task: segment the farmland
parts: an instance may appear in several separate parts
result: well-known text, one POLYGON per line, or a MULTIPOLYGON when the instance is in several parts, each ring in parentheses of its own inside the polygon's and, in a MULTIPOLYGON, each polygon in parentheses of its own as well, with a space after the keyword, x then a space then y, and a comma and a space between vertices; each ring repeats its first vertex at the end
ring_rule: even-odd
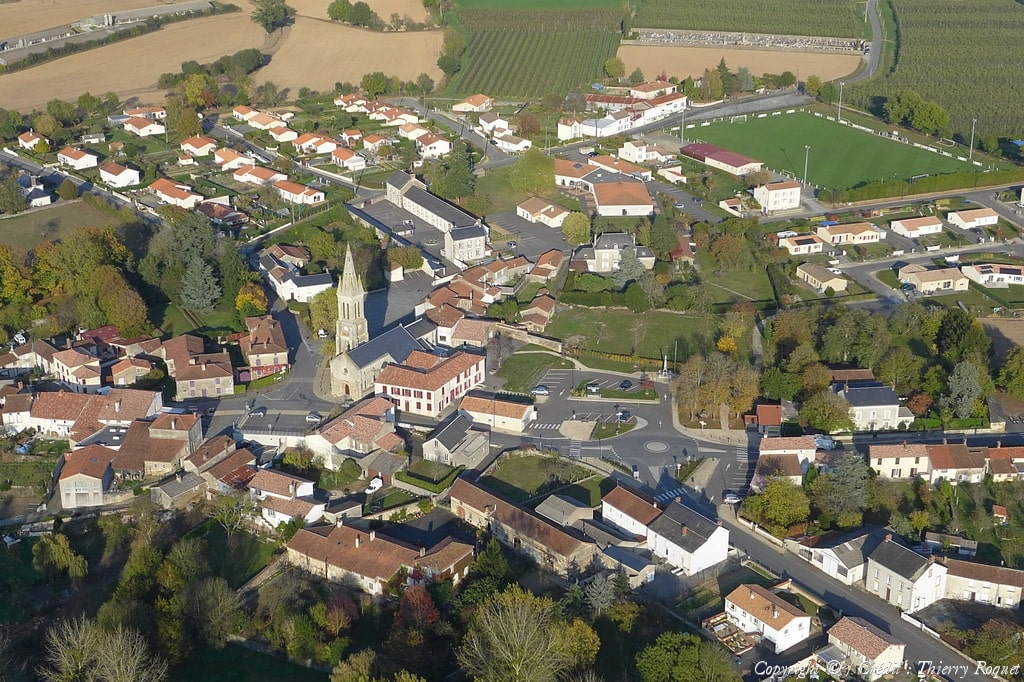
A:
POLYGON ((619 8, 623 5, 622 0, 458 0, 458 6, 462 8, 485 9, 548 9, 552 8, 569 9, 619 8))
POLYGON ((3 37, 8 38, 24 33, 37 31, 67 24, 96 14, 165 5, 174 3, 158 0, 20 0, 9 4, 0 4, 0 24, 3 28, 3 37))
POLYGON ((1024 34, 1024 5, 1010 0, 892 0, 900 28, 898 59, 895 71, 883 79, 847 89, 854 102, 867 106, 873 96, 888 95, 905 88, 911 88, 927 99, 935 100, 950 112, 954 130, 966 138, 970 133, 972 118, 977 117, 977 135, 1018 136, 1024 135, 1024 92, 1017 77, 1020 63, 1020 36, 1024 34))
POLYGON ((753 3, 743 0, 692 0, 682 3, 677 0, 642 0, 638 14, 632 22, 633 27, 656 28, 678 28, 752 32, 776 34, 848 37, 869 37, 870 30, 864 19, 864 3, 845 0, 763 0, 753 3))
POLYGON ((449 89, 453 94, 485 92, 498 96, 535 97, 551 93, 563 93, 602 77, 604 61, 615 54, 620 35, 615 32, 542 32, 523 30, 509 31, 486 31, 474 32, 463 60, 464 67, 451 81, 449 89))
POLYGON ((707 68, 714 68, 723 58, 732 71, 744 66, 754 74, 792 72, 801 80, 812 74, 818 75, 823 81, 839 79, 855 71, 863 60, 859 54, 824 54, 820 53, 740 49, 721 47, 691 47, 660 45, 638 45, 630 44, 620 46, 617 55, 623 62, 628 73, 639 67, 644 74, 652 75, 664 72, 681 80, 688 76, 699 78, 707 68))
POLYGON ((808 183, 831 189, 845 189, 863 183, 894 179, 905 180, 917 174, 937 174, 968 171, 972 168, 968 164, 851 128, 803 112, 788 115, 778 115, 735 123, 723 122, 688 130, 688 138, 710 143, 760 159, 770 169, 790 172, 795 178, 803 175, 806 145, 810 145, 808 160, 808 183))
MULTIPOLYGON (((384 21, 388 21, 391 15, 396 13, 400 16, 407 16, 415 22, 425 22, 429 17, 425 8, 420 0, 369 0, 367 3, 374 12, 384 21)), ((321 19, 328 19, 327 9, 332 0, 290 0, 287 4, 294 9, 297 15, 321 19)))

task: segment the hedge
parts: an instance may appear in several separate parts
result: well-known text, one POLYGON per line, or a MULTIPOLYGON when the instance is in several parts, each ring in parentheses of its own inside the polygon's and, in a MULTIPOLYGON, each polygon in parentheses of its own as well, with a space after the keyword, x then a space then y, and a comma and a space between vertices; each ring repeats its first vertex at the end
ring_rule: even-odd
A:
POLYGON ((952 173, 921 178, 911 183, 901 180, 871 183, 839 192, 833 193, 834 203, 860 202, 868 200, 938 192, 953 191, 981 186, 990 186, 1008 184, 1024 180, 1024 169, 1012 168, 985 173, 973 172, 952 173))

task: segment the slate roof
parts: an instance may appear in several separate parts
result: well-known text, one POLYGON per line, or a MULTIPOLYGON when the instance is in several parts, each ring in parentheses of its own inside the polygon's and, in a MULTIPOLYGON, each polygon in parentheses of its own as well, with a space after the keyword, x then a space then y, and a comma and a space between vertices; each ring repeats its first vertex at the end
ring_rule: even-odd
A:
POLYGON ((589 512, 588 516, 592 516, 592 509, 588 506, 573 498, 562 495, 549 495, 535 508, 535 512, 556 523, 563 526, 568 525, 571 518, 582 510, 589 512))
POLYGON ((848 569, 854 568, 866 563, 868 557, 884 539, 884 533, 878 529, 867 531, 862 529, 836 538, 831 544, 820 543, 815 546, 816 549, 831 549, 836 558, 848 569))
POLYGON ((188 472, 179 477, 177 476, 156 487, 172 499, 200 488, 204 483, 202 477, 193 472, 188 472))
POLYGON ((884 405, 898 405, 898 398, 896 393, 890 386, 876 385, 861 385, 859 386, 842 386, 838 387, 840 393, 849 403, 853 407, 866 407, 884 405))
POLYGON ((358 366, 362 368, 373 364, 386 356, 390 356, 395 362, 403 363, 414 350, 424 350, 422 346, 405 327, 398 326, 348 351, 349 358, 358 366))
POLYGON ((930 563, 929 559, 917 553, 890 540, 885 540, 869 556, 870 560, 911 581, 916 581, 927 569, 930 563))
POLYGON ((875 660, 891 646, 904 646, 899 640, 888 634, 866 621, 860 618, 845 616, 828 630, 829 638, 833 637, 855 650, 869 660, 875 660))
POLYGON ((417 339, 422 339, 432 335, 436 330, 438 326, 430 320, 422 317, 405 326, 406 331, 413 337, 417 339))
POLYGON ((661 515, 648 525, 650 530, 662 536, 685 551, 691 553, 701 548, 718 527, 717 523, 679 502, 672 502, 661 515))
POLYGON ((473 420, 468 416, 461 412, 454 412, 442 421, 434 431, 428 436, 427 440, 436 440, 442 444, 448 451, 453 451, 464 438, 473 425, 473 420))
POLYGON ((486 238, 487 234, 485 230, 481 225, 473 225, 457 227, 450 230, 451 239, 454 241, 466 240, 480 238, 486 238))

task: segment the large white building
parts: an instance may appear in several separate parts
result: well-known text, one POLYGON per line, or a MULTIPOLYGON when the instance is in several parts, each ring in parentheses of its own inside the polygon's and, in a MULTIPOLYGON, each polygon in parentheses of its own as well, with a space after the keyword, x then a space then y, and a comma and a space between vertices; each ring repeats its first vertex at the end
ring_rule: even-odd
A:
POLYGON ((729 531, 717 522, 684 505, 678 499, 673 502, 648 526, 647 535, 648 547, 654 555, 663 558, 670 564, 680 569, 687 575, 694 575, 725 561, 728 553, 729 531))
POLYGON ((869 555, 865 579, 865 588, 872 594, 908 613, 916 612, 943 598, 945 593, 946 567, 934 561, 934 557, 925 557, 893 541, 888 537, 869 555))
POLYGON ((725 598, 725 612, 729 621, 746 633, 757 633, 762 639, 762 643, 771 645, 776 653, 780 653, 805 640, 810 636, 811 624, 810 616, 760 585, 752 584, 745 584, 739 586, 725 598))
POLYGON ((801 183, 793 181, 768 183, 754 188, 753 192, 754 198, 760 205, 765 214, 769 214, 779 211, 798 209, 801 204, 801 183))
POLYGON ((446 358, 421 351, 412 351, 402 364, 390 364, 375 379, 374 394, 389 398, 403 412, 436 418, 450 405, 458 401, 468 392, 484 381, 485 371, 485 356, 456 351, 446 358))

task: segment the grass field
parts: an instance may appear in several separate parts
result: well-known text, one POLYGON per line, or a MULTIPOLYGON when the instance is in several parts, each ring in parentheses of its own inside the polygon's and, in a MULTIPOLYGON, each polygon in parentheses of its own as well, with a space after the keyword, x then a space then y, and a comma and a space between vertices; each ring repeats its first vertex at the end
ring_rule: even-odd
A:
POLYGON ((569 485, 590 477, 590 471, 574 465, 563 459, 538 456, 523 456, 521 457, 508 457, 501 461, 491 474, 480 481, 483 485, 508 498, 518 502, 523 502, 533 497, 563 485, 569 485))
POLYGON ((583 336, 580 348, 617 354, 632 355, 648 358, 658 358, 667 353, 671 362, 676 350, 678 340, 678 360, 683 361, 695 352, 710 350, 712 324, 700 318, 677 315, 669 312, 653 311, 637 314, 626 311, 581 308, 555 313, 545 333, 564 340, 576 336, 583 336), (628 329, 633 333, 622 333, 628 329))
POLYGON ((235 644, 228 644, 223 650, 203 650, 198 652, 177 668, 173 669, 168 676, 169 682, 327 682, 328 678, 327 674, 245 648, 235 644))
POLYGON ((632 22, 634 27, 696 29, 800 35, 850 37, 867 37, 869 29, 865 22, 863 2, 849 2, 845 0, 763 0, 754 4, 743 0, 690 0, 686 2, 675 0, 642 0, 638 14, 632 22))
POLYGON ((797 112, 734 123, 722 122, 693 129, 692 137, 759 159, 771 170, 790 172, 794 177, 803 177, 805 157, 805 145, 809 145, 807 181, 813 185, 830 189, 847 189, 863 183, 894 179, 906 180, 918 174, 938 174, 969 171, 972 165, 861 131, 802 112, 797 112))
POLYGON ((100 227, 111 223, 113 216, 80 201, 70 203, 60 202, 53 206, 0 219, 0 244, 10 245, 15 251, 27 252, 45 240, 53 241, 59 239, 83 227, 100 227))
POLYGON ((462 61, 463 67, 450 81, 448 89, 453 94, 485 92, 493 96, 536 97, 551 93, 562 94, 603 77, 603 65, 608 58, 615 55, 620 37, 618 33, 609 31, 544 31, 521 29, 513 30, 474 31, 462 61))

